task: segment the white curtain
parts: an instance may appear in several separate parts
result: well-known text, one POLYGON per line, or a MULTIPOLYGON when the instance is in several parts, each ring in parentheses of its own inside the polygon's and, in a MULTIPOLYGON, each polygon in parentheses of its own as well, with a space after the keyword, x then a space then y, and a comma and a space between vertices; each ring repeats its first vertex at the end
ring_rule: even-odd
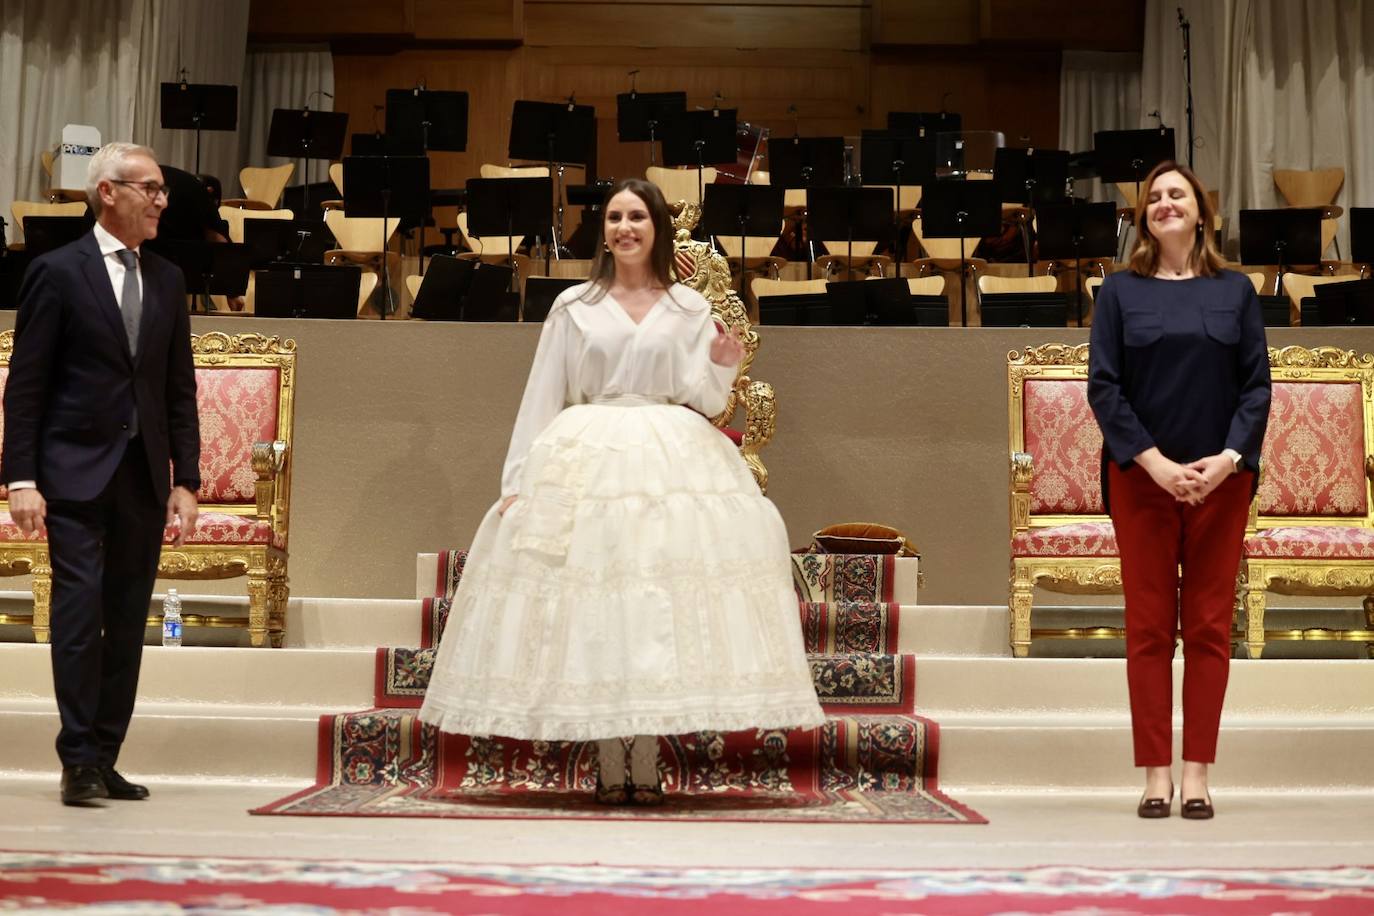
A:
MULTIPOLYGON (((1191 23, 1195 124, 1195 169, 1208 187, 1218 190, 1228 229, 1227 249, 1236 251, 1238 210, 1283 206, 1271 175, 1274 168, 1309 169, 1337 166, 1345 169, 1345 182, 1336 203, 1344 207, 1374 205, 1374 67, 1374 4, 1353 0, 1152 0, 1147 4, 1142 81, 1142 117, 1155 107, 1179 135, 1179 159, 1187 161, 1182 43, 1177 14, 1179 6, 1191 23)), ((1344 256, 1349 257, 1347 218, 1340 219, 1338 239, 1344 256)))
MULTIPOLYGON (((12 201, 41 199, 45 184, 39 154, 58 145, 64 124, 90 124, 100 130, 102 141, 129 140, 154 146, 161 161, 190 169, 194 155, 194 135, 184 131, 162 131, 158 126, 158 83, 176 80, 178 66, 187 66, 191 81, 237 83, 242 76, 247 32, 248 0, 0 0, 0 125, 0 214, 9 220, 12 201)), ((201 171, 236 171, 237 167, 237 134, 208 132, 203 135, 201 171)), ((19 234, 11 227, 10 241, 19 234)))
MULTIPOLYGON (((300 109, 306 106, 315 111, 333 111, 334 75, 332 55, 327 45, 311 46, 250 46, 245 60, 240 107, 241 123, 238 159, 245 166, 276 166, 291 162, 300 170, 301 161, 267 156, 267 144, 272 113, 277 108, 300 109)), ((312 178, 319 180, 325 173, 325 163, 311 162, 312 178)), ((225 196, 233 196, 238 192, 225 181, 225 196)), ((304 176, 293 172, 292 183, 300 183, 304 176)))
MULTIPOLYGON (((1141 55, 1133 53, 1081 52, 1065 51, 1061 65, 1059 146, 1074 153, 1092 149, 1096 131, 1136 129, 1141 121, 1141 55)), ((1077 191, 1081 194, 1087 192, 1094 201, 1115 200, 1115 196, 1094 178, 1090 183, 1080 182, 1077 191)))

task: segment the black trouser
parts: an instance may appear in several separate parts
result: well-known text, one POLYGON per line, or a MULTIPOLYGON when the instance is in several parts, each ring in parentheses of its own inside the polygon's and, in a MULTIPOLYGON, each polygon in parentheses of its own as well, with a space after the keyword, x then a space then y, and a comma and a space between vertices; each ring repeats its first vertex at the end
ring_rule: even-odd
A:
POLYGON ((131 440, 111 481, 93 501, 48 500, 46 522, 52 570, 51 651, 55 691, 61 722, 56 747, 62 765, 115 765, 135 704, 143 641, 165 520, 165 507, 156 499, 141 440, 131 440))

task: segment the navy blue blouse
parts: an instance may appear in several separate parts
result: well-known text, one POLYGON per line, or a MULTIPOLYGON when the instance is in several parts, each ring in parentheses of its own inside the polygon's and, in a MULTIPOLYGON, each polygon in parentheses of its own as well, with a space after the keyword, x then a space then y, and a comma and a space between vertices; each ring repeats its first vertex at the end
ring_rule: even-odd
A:
POLYGON ((1184 280, 1157 280, 1125 271, 1107 277, 1097 294, 1091 333, 1088 398, 1103 434, 1102 489, 1107 498, 1107 460, 1116 461, 1123 469, 1132 466, 1134 457, 1153 446, 1175 462, 1186 463, 1232 448, 1242 455, 1244 467, 1257 470, 1269 412, 1271 384, 1261 306, 1248 277, 1233 271, 1184 280))

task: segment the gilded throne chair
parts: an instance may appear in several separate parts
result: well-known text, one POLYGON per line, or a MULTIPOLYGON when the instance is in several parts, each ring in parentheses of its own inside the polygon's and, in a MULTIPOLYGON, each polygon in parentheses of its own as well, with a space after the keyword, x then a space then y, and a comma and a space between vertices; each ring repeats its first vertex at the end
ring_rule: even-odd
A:
POLYGON ((768 473, 759 453, 773 438, 776 422, 776 402, 774 390, 769 383, 752 379, 749 372, 760 345, 759 335, 749 320, 747 309, 731 285, 732 279, 729 263, 707 243, 693 240, 691 235, 701 216, 700 205, 679 200, 669 207, 674 214, 675 252, 689 256, 695 262, 695 271, 680 281, 702 294, 711 305, 713 316, 728 329, 737 331, 744 345, 745 353, 740 365, 724 411, 711 419, 712 423, 735 442, 763 493, 767 491, 768 473), (732 424, 741 406, 744 410, 743 431, 733 428, 732 424))
POLYGON ((1365 642, 1374 655, 1374 429, 1374 357, 1332 347, 1307 348, 1294 346, 1268 350, 1273 384, 1269 422, 1262 453, 1260 487, 1252 504, 1242 567, 1242 590, 1246 615, 1245 644, 1251 658, 1261 657, 1267 640, 1340 640, 1365 642), (1365 629, 1322 627, 1270 630, 1265 627, 1266 593, 1307 596, 1363 596, 1365 629))

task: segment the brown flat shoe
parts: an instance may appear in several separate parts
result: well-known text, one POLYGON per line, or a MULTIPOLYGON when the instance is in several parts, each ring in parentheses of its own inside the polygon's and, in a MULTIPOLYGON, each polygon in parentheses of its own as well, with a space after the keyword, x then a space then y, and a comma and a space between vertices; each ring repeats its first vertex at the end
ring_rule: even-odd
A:
POLYGON ((1166 818, 1171 815, 1173 787, 1171 786, 1167 797, 1158 797, 1150 798, 1142 797, 1137 810, 1138 817, 1146 819, 1155 819, 1166 818))
POLYGON ((1210 797, 1204 798, 1183 800, 1181 808, 1181 817, 1185 819, 1205 820, 1213 818, 1215 813, 1210 797))

